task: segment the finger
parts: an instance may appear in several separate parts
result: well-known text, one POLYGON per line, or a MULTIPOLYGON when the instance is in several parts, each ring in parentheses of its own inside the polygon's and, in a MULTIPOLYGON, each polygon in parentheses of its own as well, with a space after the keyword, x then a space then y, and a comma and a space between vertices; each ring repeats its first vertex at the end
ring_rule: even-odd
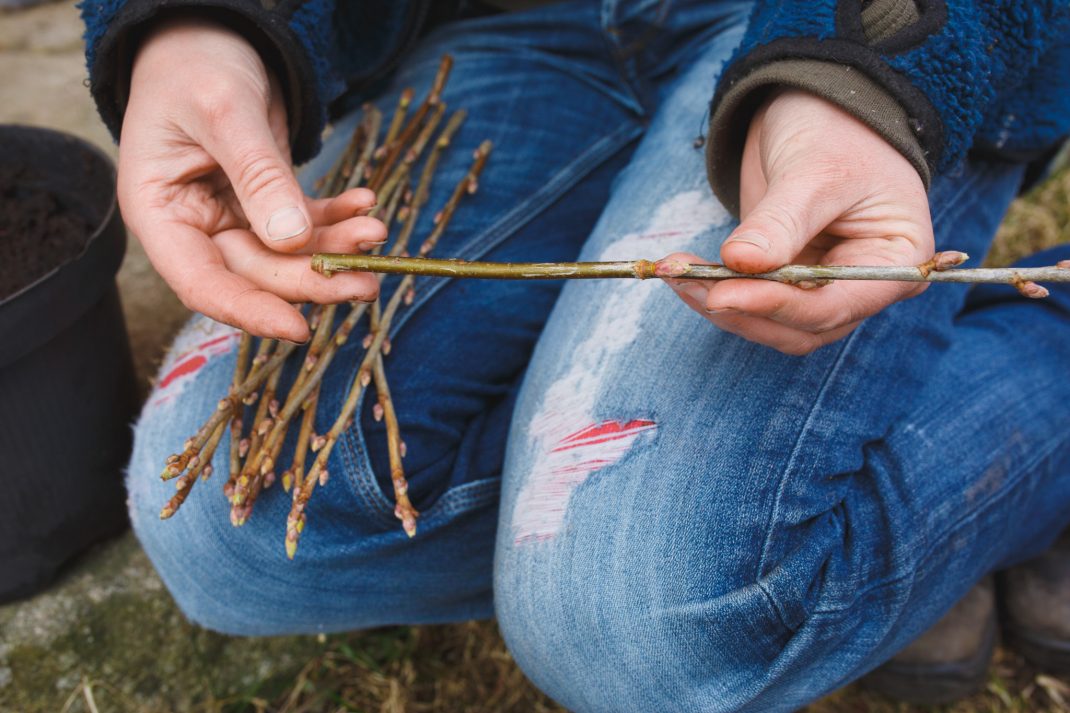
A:
POLYGON ((303 247, 311 238, 312 223, 304 195, 295 177, 288 157, 283 154, 270 127, 266 108, 254 101, 241 101, 237 98, 216 98, 206 125, 201 128, 200 140, 206 151, 216 159, 228 178, 253 232, 267 245, 279 252, 293 252, 303 247))
MULTIPOLYGON (((869 317, 898 301, 912 297, 924 290, 925 284, 888 281, 862 281, 840 280, 818 288, 810 289, 762 280, 726 280, 711 287, 705 306, 712 311, 728 310, 769 319, 783 325, 814 333, 835 331, 869 317)), ((896 260, 886 254, 878 258, 860 253, 849 257, 841 256, 835 260, 835 264, 860 265, 914 264, 912 256, 899 256, 896 260)))
POLYGON ((737 271, 753 273, 770 271, 789 263, 800 253, 808 242, 849 207, 829 199, 828 193, 819 179, 773 177, 764 195, 755 207, 748 213, 721 247, 721 258, 725 265, 737 271))
POLYGON ((216 320, 245 330, 257 336, 286 339, 301 344, 309 339, 307 320, 291 304, 271 293, 260 289, 250 281, 227 270, 219 250, 205 234, 183 223, 169 221, 158 224, 154 235, 141 237, 141 241, 152 264, 188 308, 216 320))
POLYGON ((313 224, 317 226, 329 225, 355 216, 364 215, 377 205, 377 200, 374 192, 366 188, 356 188, 344 192, 335 197, 319 199, 308 199, 306 204, 313 224))
POLYGON ((804 289, 796 286, 757 280, 732 280, 713 286, 705 304, 709 310, 715 312, 729 311, 767 318, 782 325, 814 333, 829 332, 870 317, 895 302, 914 295, 914 285, 903 287, 903 283, 883 282, 839 281, 816 289, 804 289))
POLYGON ((385 225, 377 219, 366 217, 356 217, 323 227, 313 229, 313 240, 300 252, 309 254, 317 252, 346 253, 361 251, 366 252, 384 244, 387 239, 387 230, 385 225))
POLYGON ((212 237, 221 254, 227 269, 261 289, 266 290, 289 302, 313 302, 321 304, 330 304, 348 301, 372 301, 378 294, 379 282, 373 274, 353 272, 340 273, 329 278, 312 270, 309 256, 279 254, 264 245, 251 233, 245 230, 229 230, 212 237))
POLYGON ((785 354, 796 356, 803 356, 846 336, 857 327, 858 322, 823 334, 816 334, 782 325, 765 318, 729 312, 707 314, 707 319, 720 328, 750 341, 770 347, 785 354))

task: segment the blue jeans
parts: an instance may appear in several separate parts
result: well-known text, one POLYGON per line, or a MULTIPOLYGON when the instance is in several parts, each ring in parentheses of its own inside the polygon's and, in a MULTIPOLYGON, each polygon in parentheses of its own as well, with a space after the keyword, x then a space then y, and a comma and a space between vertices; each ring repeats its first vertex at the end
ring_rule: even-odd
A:
MULTIPOLYGON (((164 459, 206 418, 230 381, 236 333, 199 317, 179 337, 138 425, 128 483, 134 529, 181 608, 192 620, 219 631, 250 635, 348 630, 389 624, 445 622, 496 616, 515 660, 539 687, 575 711, 766 711, 794 709, 876 667, 939 618, 979 577, 1042 550, 1070 519, 1070 378, 1070 290, 1058 287, 1047 302, 1027 302, 1011 289, 939 285, 866 321, 850 337, 804 358, 787 357, 712 328, 658 282, 522 283, 423 279, 417 283, 417 301, 394 323, 388 369, 409 454, 406 463, 420 531, 410 542, 394 518, 383 427, 372 418, 370 398, 332 456, 328 485, 314 493, 296 561, 286 561, 282 542, 289 498, 277 487, 263 493, 247 526, 231 528, 218 477, 198 487, 172 521, 156 518, 173 487, 157 480, 164 459)), ((497 145, 478 194, 463 204, 437 253, 473 259, 528 260, 653 258, 682 249, 714 258, 734 223, 707 188, 702 150, 695 148, 717 73, 741 36, 747 3, 575 0, 527 12, 479 18, 444 26, 426 38, 380 101, 388 111, 404 85, 425 91, 444 51, 457 59, 445 100, 471 113, 430 199, 441 206, 480 139, 497 145)), ((1019 166, 974 161, 936 180, 929 195, 939 246, 983 255, 1021 178, 1019 166)), ((347 345, 328 374, 316 430, 326 430, 358 365, 360 338, 347 345)), ((358 118, 343 119, 303 178, 310 184, 335 159, 358 118)))

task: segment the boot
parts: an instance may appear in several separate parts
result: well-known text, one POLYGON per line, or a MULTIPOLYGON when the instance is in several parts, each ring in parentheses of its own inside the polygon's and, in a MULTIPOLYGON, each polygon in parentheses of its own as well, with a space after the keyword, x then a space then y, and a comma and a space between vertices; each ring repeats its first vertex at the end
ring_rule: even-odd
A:
POLYGON ((1036 667, 1054 673, 1070 673, 1070 529, 1062 533, 1054 545, 1039 557, 1007 570, 1000 575, 1000 591, 1003 607, 1004 630, 1007 642, 1036 667))
POLYGON ((899 700, 920 705, 934 705, 948 703, 975 693, 983 687, 997 637, 997 621, 993 578, 989 576, 976 585, 939 621, 901 652, 861 680, 863 686, 899 700))

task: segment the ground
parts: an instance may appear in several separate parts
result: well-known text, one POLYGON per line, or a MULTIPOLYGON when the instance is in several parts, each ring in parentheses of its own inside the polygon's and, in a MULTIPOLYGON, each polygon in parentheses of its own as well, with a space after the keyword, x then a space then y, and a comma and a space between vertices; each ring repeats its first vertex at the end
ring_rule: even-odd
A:
MULTIPOLYGON (((492 622, 419 628, 401 627, 316 640, 301 638, 254 641, 221 637, 198 631, 182 621, 130 536, 98 552, 85 567, 110 572, 114 566, 134 588, 101 587, 76 572, 59 589, 17 609, 0 607, 0 711, 164 711, 161 695, 198 668, 194 659, 212 657, 211 671, 196 675, 192 690, 210 690, 199 696, 170 694, 170 707, 192 711, 324 711, 533 712, 561 710, 532 687, 513 663, 492 622), (86 609, 69 633, 54 632, 53 640, 71 645, 61 677, 42 662, 22 678, 6 666, 14 631, 56 628, 71 601, 63 596, 85 586, 96 609, 86 609), (179 656, 162 683, 145 674, 145 662, 104 644, 116 631, 100 622, 120 620, 128 630, 137 615, 157 623, 159 648, 150 666, 162 667, 163 648, 179 656), (56 701, 21 697, 10 689, 37 676, 56 701), (218 682, 231 670, 251 669, 251 660, 271 661, 271 672, 249 678, 250 670, 231 674, 226 686, 218 682), (141 674, 134 682, 123 666, 137 667, 141 674), (29 615, 44 617, 43 623, 30 623, 29 615), (95 619, 117 609, 112 619, 95 619)), ((84 85, 81 28, 73 3, 61 2, 0 16, 0 122, 34 124, 62 129, 88 139, 113 156, 117 150, 96 115, 84 85)), ((132 241, 118 278, 140 381, 146 387, 169 339, 188 314, 153 271, 136 241, 132 241)), ((1034 672, 1012 652, 1000 650, 983 693, 943 710, 949 713, 1070 711, 1070 681, 1034 672)), ((999 263, 1058 242, 1070 242, 1070 169, 1065 169, 1012 208, 990 261, 999 263)), ((810 707, 812 713, 905 713, 918 709, 894 703, 852 685, 810 707)), ((40 656, 39 649, 25 648, 26 656, 40 656)))

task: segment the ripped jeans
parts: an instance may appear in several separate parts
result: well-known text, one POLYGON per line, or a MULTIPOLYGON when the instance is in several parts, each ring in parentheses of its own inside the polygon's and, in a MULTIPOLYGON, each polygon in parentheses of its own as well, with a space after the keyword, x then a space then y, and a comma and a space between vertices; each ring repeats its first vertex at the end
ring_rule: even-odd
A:
MULTIPOLYGON (((158 481, 161 464, 209 414, 230 380, 237 333, 198 317, 180 335, 137 427, 128 484, 134 530, 187 617, 214 630, 247 635, 340 631, 391 624, 445 622, 496 616, 515 660, 538 686, 576 712, 793 710, 876 667, 940 617, 980 576, 1042 550, 1070 519, 1070 291, 1060 287, 1046 302, 1028 302, 1011 289, 939 285, 864 322, 850 337, 802 358, 785 356, 712 328, 658 281, 536 282, 452 281, 421 277, 413 304, 395 320, 387 365, 406 443, 410 493, 421 514, 417 538, 408 541, 394 516, 383 425, 374 420, 369 398, 331 456, 331 480, 313 496, 296 561, 286 561, 282 540, 290 498, 277 486, 262 494, 248 525, 232 528, 218 477, 198 486, 172 521, 157 518, 174 485, 158 481)), ((390 111, 402 86, 426 91, 442 52, 457 60, 444 100, 470 114, 432 192, 431 206, 441 206, 482 138, 496 145, 478 194, 463 202, 437 253, 471 259, 532 261, 655 258, 681 249, 714 258, 734 223, 708 189, 699 136, 717 73, 741 37, 747 3, 575 1, 447 24, 425 38, 380 101, 390 111)), ((938 245, 982 256, 1020 182, 1019 166, 973 162, 935 180, 930 195, 938 245)), ((358 365, 361 339, 354 338, 327 374, 316 431, 329 427, 358 365)), ((303 174, 307 187, 336 159, 358 118, 341 119, 321 155, 303 174)), ((226 473, 224 437, 214 470, 226 473)))

